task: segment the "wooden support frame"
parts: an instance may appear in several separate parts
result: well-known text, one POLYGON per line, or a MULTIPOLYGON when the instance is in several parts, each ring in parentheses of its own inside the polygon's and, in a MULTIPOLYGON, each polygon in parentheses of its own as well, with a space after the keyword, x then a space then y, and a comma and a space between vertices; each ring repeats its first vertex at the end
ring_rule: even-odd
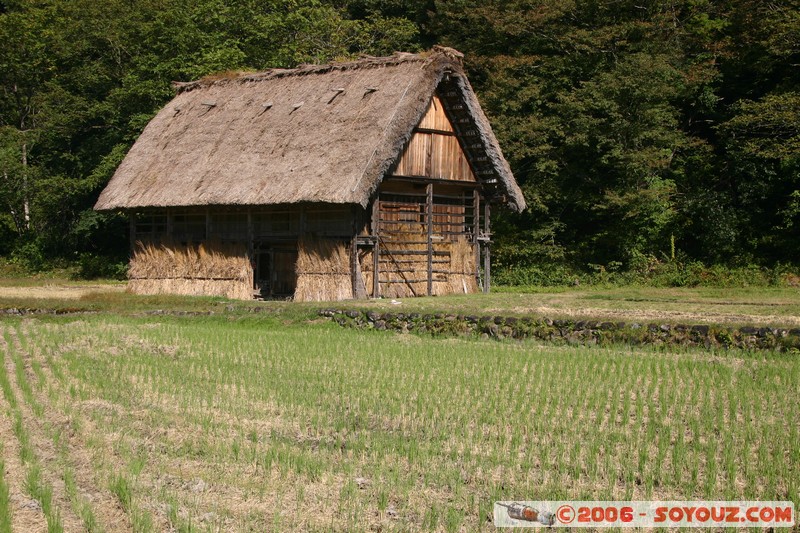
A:
POLYGON ((375 198, 373 203, 372 210, 371 231, 375 238, 375 241, 373 249, 373 279, 372 298, 380 298, 380 219, 380 195, 378 194, 375 198))
POLYGON ((433 183, 427 184, 426 207, 427 233, 427 295, 432 297, 433 287, 433 273, 432 269, 433 251, 433 183))
POLYGON ((474 263, 476 283, 480 286, 480 243, 479 239, 480 229, 480 210, 481 198, 479 190, 475 190, 473 193, 473 225, 472 230, 474 263))
POLYGON ((254 249, 254 233, 252 211, 251 207, 247 207, 246 212, 246 227, 247 251, 248 259, 250 262, 253 274, 253 278, 251 281, 251 287, 254 292, 255 297, 256 283, 257 267, 254 249))
POLYGON ((129 232, 129 251, 132 255, 135 249, 136 235, 136 229, 137 219, 136 212, 132 211, 129 214, 129 225, 130 223, 129 232))
POLYGON ((486 240, 485 240, 483 249, 484 271, 484 276, 483 293, 489 293, 491 284, 490 243, 491 230, 490 221, 490 206, 487 201, 484 205, 484 232, 486 240))
POLYGON ((364 215, 363 209, 359 206, 353 206, 351 210, 351 216, 353 221, 352 228, 350 267, 351 273, 352 295, 354 299, 363 299, 367 297, 366 288, 363 281, 361 268, 358 259, 359 239, 359 235, 363 227, 364 215))
POLYGON ((166 217, 167 229, 166 231, 168 239, 174 239, 174 215, 171 209, 167 208, 166 211, 166 217))
POLYGON ((252 209, 248 208, 246 212, 247 222, 247 240, 248 254, 252 259, 254 252, 254 229, 253 224, 252 209))
POLYGON ((357 288, 358 283, 357 276, 357 239, 358 231, 357 227, 358 225, 356 219, 358 215, 356 212, 355 208, 351 208, 351 217, 353 221, 352 228, 352 237, 350 249, 350 266, 351 288, 351 294, 354 299, 358 299, 357 288))

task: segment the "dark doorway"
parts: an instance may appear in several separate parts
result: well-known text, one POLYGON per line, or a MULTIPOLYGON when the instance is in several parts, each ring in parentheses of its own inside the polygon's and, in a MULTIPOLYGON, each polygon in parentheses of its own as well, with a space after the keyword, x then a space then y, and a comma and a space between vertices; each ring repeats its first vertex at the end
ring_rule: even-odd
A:
POLYGON ((296 247, 288 244, 275 244, 259 243, 254 249, 254 287, 259 294, 261 298, 284 298, 293 296, 296 288, 296 272, 295 267, 298 253, 296 247))

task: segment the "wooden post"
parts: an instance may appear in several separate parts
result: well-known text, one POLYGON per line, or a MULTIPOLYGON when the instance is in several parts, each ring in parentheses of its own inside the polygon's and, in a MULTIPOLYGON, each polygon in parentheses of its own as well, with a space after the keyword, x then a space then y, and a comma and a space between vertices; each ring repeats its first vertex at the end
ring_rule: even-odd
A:
POLYGON ((168 207, 166 211, 167 225, 167 233, 168 239, 172 240, 174 239, 173 226, 173 215, 170 209, 168 207))
POLYGON ((477 189, 473 191, 473 233, 473 243, 474 251, 473 260, 475 272, 476 283, 480 284, 480 242, 478 239, 480 231, 480 193, 477 189))
POLYGON ((253 272, 252 287, 254 291, 257 287, 256 286, 257 266, 254 255, 254 235, 252 217, 252 211, 250 207, 247 207, 246 211, 247 237, 247 250, 248 260, 250 261, 253 272))
POLYGON ((359 231, 360 207, 355 207, 355 206, 350 209, 352 222, 351 235, 350 267, 351 285, 351 294, 354 299, 358 299, 359 296, 357 288, 359 283, 357 270, 358 262, 357 256, 358 252, 357 240, 359 231))
POLYGON ((252 215, 252 210, 248 207, 246 211, 247 227, 247 238, 248 252, 249 256, 253 257, 254 247, 254 233, 252 215))
POLYGON ((426 208, 427 230, 427 295, 432 296, 433 282, 432 275, 433 277, 432 268, 433 246, 432 235, 433 237, 433 184, 430 182, 427 186, 426 208))
POLYGON ((372 233, 375 240, 373 250, 373 283, 372 298, 380 298, 380 289, 379 276, 380 278, 379 264, 380 244, 379 246, 380 230, 380 195, 378 192, 373 203, 371 227, 372 233))
POLYGON ((484 242, 484 280, 483 293, 490 293, 491 276, 490 255, 490 206, 487 200, 484 205, 484 232, 486 240, 484 242))
POLYGON ((205 240, 208 241, 211 239, 211 233, 212 229, 210 209, 207 207, 205 210, 205 240))
POLYGON ((135 248, 136 236, 136 213, 132 210, 129 214, 129 222, 130 226, 129 231, 129 239, 130 241, 129 245, 130 251, 131 255, 135 248))

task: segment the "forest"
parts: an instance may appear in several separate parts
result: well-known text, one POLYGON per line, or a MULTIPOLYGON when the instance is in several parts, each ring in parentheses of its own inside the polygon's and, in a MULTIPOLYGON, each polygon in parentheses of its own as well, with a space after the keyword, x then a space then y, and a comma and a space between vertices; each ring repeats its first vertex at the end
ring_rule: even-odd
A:
POLYGON ((529 209, 518 215, 502 214, 495 227, 494 263, 499 282, 525 284, 559 284, 589 276, 629 275, 642 278, 671 271, 670 284, 693 284, 698 273, 739 271, 778 276, 798 270, 800 257, 800 0, 13 0, 0 0, 0 256, 30 273, 62 265, 76 265, 83 276, 123 276, 129 248, 124 217, 91 210, 97 196, 145 125, 174 94, 171 83, 228 71, 251 71, 406 51, 423 51, 438 43, 465 53, 465 67, 527 199, 529 209))

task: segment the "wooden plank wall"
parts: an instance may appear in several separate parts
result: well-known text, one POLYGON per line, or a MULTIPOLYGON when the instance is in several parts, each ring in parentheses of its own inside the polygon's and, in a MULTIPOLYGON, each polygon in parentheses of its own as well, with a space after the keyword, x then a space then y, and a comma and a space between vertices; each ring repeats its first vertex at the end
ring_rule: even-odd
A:
POLYGON ((438 97, 434 96, 428 109, 412 136, 399 161, 393 174, 399 176, 427 177, 438 179, 477 182, 456 136, 453 128, 438 97))

